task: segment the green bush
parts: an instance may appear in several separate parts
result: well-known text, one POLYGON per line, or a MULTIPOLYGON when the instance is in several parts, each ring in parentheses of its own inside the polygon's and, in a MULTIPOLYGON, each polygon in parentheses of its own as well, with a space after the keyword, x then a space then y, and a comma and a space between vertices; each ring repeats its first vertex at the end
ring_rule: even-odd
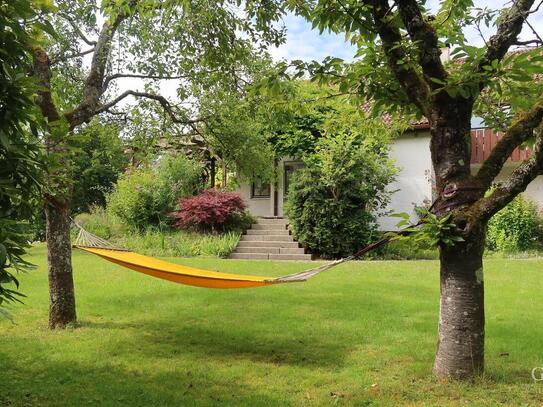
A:
POLYGON ((319 139, 315 153, 305 158, 305 168, 298 170, 294 175, 286 203, 286 210, 294 235, 306 247, 323 257, 332 258, 348 256, 358 248, 370 242, 376 233, 376 220, 375 211, 387 204, 388 198, 385 188, 392 179, 394 172, 392 165, 383 152, 372 144, 361 141, 357 137, 342 135, 332 138, 319 139))
POLYGON ((257 222, 256 218, 248 211, 243 211, 245 212, 235 214, 226 221, 224 225, 224 231, 237 232, 241 233, 245 231, 251 227, 251 225, 257 222))
POLYGON ((439 258, 439 252, 437 247, 431 245, 430 241, 416 241, 413 239, 407 239, 405 240, 398 240, 390 242, 374 252, 367 255, 371 258, 382 260, 422 260, 429 259, 434 260, 439 258))
POLYGON ((199 163, 190 160, 183 156, 174 157, 167 156, 162 158, 157 166, 153 168, 139 169, 121 176, 114 190, 108 197, 108 211, 119 218, 124 224, 138 230, 143 230, 150 226, 159 226, 170 223, 168 215, 175 207, 179 198, 190 196, 198 192, 202 187, 202 176, 203 168, 199 163))
POLYGON ((520 196, 518 196, 502 210, 492 217, 488 224, 487 238, 486 245, 488 249, 493 251, 510 252, 526 251, 541 248, 543 240, 543 235, 542 220, 538 213, 538 209, 536 204, 520 196))

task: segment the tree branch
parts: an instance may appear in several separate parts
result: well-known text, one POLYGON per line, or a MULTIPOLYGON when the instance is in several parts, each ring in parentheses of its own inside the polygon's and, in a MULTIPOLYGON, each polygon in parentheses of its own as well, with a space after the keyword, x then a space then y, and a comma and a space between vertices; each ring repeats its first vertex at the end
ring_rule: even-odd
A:
MULTIPOLYGON (((512 5, 507 11, 498 27, 496 34, 491 37, 488 42, 489 44, 485 54, 479 63, 477 71, 481 74, 485 72, 484 66, 490 66, 493 60, 501 61, 509 49, 517 40, 517 38, 521 31, 524 22, 527 17, 535 0, 515 0, 512 5)), ((483 89, 487 82, 481 79, 480 90, 483 89)))
POLYGON ((94 113, 99 106, 99 102, 101 97, 106 90, 103 85, 104 81, 105 71, 110 53, 113 37, 118 27, 128 15, 120 14, 112 21, 109 20, 105 21, 100 32, 98 40, 95 46, 94 52, 89 73, 85 82, 83 93, 83 99, 79 105, 71 111, 64 114, 72 129, 80 124, 86 122, 97 113, 94 113))
POLYGON ((87 45, 91 46, 95 46, 98 42, 88 39, 88 38, 78 26, 75 22, 70 16, 65 13, 59 13, 60 16, 68 22, 78 35, 87 45))
MULTIPOLYGON (((149 75, 141 74, 121 73, 118 73, 107 76, 104 80, 103 86, 106 90, 110 82, 117 79, 122 78, 139 78, 143 79, 164 80, 168 80, 183 79, 192 77, 195 75, 186 74, 188 75, 176 75, 172 76, 168 75, 149 75)), ((213 73, 219 70, 212 70, 208 71, 195 73, 198 74, 208 74, 213 73)))
POLYGON ((430 90, 426 82, 421 77, 413 67, 406 63, 407 57, 405 50, 402 45, 402 37, 399 28, 394 25, 390 18, 387 17, 390 7, 387 0, 371 0, 367 2, 372 6, 373 16, 377 31, 381 39, 389 67, 409 98, 422 112, 425 116, 430 117, 430 110, 429 106, 430 90))
POLYGON ((540 35, 539 34, 528 20, 527 17, 525 21, 525 22, 532 31, 532 32, 536 37, 539 42, 539 44, 543 43, 543 41, 540 35))
POLYGON ((88 49, 88 50, 77 53, 71 54, 66 55, 55 58, 51 61, 51 65, 55 65, 59 62, 74 58, 83 56, 91 53, 95 51, 95 47, 88 49))
POLYGON ((407 30, 412 42, 416 44, 419 56, 419 62, 423 70, 428 85, 435 90, 443 86, 431 80, 433 78, 445 81, 447 77, 447 73, 445 70, 441 61, 441 51, 438 44, 438 38, 435 29, 425 21, 419 7, 419 2, 412 0, 399 0, 397 3, 402 20, 407 30))
POLYGON ((158 102, 174 123, 178 124, 191 125, 197 123, 206 121, 209 118, 184 119, 177 116, 170 102, 163 96, 150 93, 130 90, 124 92, 109 102, 101 106, 95 110, 93 116, 109 110, 114 106, 124 99, 130 96, 150 99, 158 102))
POLYGON ((504 183, 497 187, 490 196, 481 199, 474 204, 474 210, 479 214, 482 219, 487 220, 514 199, 519 193, 523 192, 526 188, 543 170, 543 128, 541 125, 535 130, 536 138, 532 157, 524 162, 518 167, 513 172, 504 183))
POLYGON ((543 45, 543 41, 536 39, 532 40, 522 41, 516 41, 512 44, 514 45, 525 46, 530 45, 534 45, 538 46, 539 45, 543 45))
POLYGON ((543 121, 543 97, 541 97, 535 105, 529 112, 523 113, 517 118, 491 152, 489 156, 483 163, 476 176, 476 177, 486 189, 489 187, 494 179, 500 172, 508 158, 510 157, 515 148, 533 136, 534 130, 540 126, 543 121))
POLYGON ((37 78, 40 88, 37 93, 36 102, 41 111, 43 116, 50 122, 58 121, 60 117, 51 95, 51 76, 50 61, 46 52, 40 48, 35 48, 33 51, 33 70, 32 74, 37 78))

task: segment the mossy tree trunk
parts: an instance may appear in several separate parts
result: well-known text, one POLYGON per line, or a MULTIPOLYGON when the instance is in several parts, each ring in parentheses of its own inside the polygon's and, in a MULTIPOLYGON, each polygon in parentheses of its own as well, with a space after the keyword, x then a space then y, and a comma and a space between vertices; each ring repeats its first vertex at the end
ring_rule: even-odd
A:
POLYGON ((70 226, 69 207, 67 202, 49 201, 45 209, 46 219, 48 273, 50 302, 49 313, 49 327, 52 329, 65 327, 76 322, 76 312, 74 286, 72 270, 70 236, 70 226))

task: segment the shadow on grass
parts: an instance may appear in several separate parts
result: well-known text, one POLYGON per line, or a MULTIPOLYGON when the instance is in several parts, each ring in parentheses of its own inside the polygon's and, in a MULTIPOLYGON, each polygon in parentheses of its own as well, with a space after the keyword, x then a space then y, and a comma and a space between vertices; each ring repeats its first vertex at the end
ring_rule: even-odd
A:
POLYGON ((183 371, 175 370, 166 373, 147 370, 128 369, 112 360, 107 366, 69 362, 63 362, 48 360, 46 364, 29 366, 21 365, 15 358, 2 354, 3 369, 18 373, 3 379, 0 385, 0 405, 13 406, 74 406, 89 405, 112 406, 169 406, 192 405, 204 406, 223 405, 249 405, 253 406, 288 405, 284 397, 266 388, 259 389, 239 376, 228 377, 212 372, 208 373, 188 370, 183 371))
POLYGON ((277 365, 292 365, 322 367, 337 367, 342 366, 345 356, 350 351, 350 344, 342 344, 337 336, 332 338, 311 336, 298 338, 291 335, 279 332, 260 332, 238 328, 230 330, 206 322, 194 321, 180 327, 168 326, 165 321, 145 320, 139 324, 108 321, 100 322, 82 321, 81 326, 96 330, 131 330, 129 343, 119 343, 118 346, 131 348, 140 357, 157 359, 169 359, 172 355, 189 354, 193 357, 209 358, 226 361, 230 359, 240 360, 245 359, 255 362, 277 365))
POLYGON ((435 332, 434 324, 428 322, 428 311, 420 306, 426 301, 424 294, 430 295, 432 291, 417 289, 418 299, 410 299, 409 303, 399 295, 391 295, 390 291, 405 291, 404 283, 400 289, 388 281, 382 290, 389 292, 388 298, 384 297, 383 292, 377 289, 350 296, 343 295, 341 287, 331 287, 325 291, 320 287, 313 290, 305 289, 294 292, 287 288, 277 288, 284 292, 262 291, 258 293, 245 291, 235 296, 229 291, 190 297, 190 289, 184 288, 179 290, 180 295, 160 292, 140 294, 135 303, 133 297, 120 294, 114 299, 118 307, 129 309, 132 314, 142 313, 138 321, 87 319, 81 321, 81 326, 94 330, 116 331, 123 332, 130 330, 129 343, 117 345, 122 347, 131 346, 142 358, 168 358, 172 355, 188 354, 221 359, 246 359, 251 361, 284 365, 327 367, 341 367, 354 347, 370 345, 374 347, 385 337, 403 329, 412 329, 411 335, 419 335, 419 344, 427 332, 435 332), (172 306, 166 309, 156 308, 150 312, 147 303, 157 306, 161 301, 172 306), (375 315, 386 315, 388 320, 376 319, 375 315), (347 340, 343 339, 346 334, 351 337, 347 340))

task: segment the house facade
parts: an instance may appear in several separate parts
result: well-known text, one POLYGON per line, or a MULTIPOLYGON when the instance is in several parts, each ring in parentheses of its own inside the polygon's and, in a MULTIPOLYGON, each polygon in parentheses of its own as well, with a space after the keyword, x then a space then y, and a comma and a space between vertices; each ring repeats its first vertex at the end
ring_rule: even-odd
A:
MULTIPOLYGON (((379 215, 378 221, 381 230, 395 230, 399 219, 386 214, 405 212, 412 215, 413 220, 416 220, 415 207, 429 206, 433 200, 435 192, 433 171, 430 152, 430 134, 427 124, 419 124, 411 131, 407 132, 396 139, 391 146, 390 155, 398 169, 398 173, 395 180, 387 187, 391 194, 391 199, 385 213, 379 215)), ((241 185, 238 191, 248 205, 248 209, 254 216, 268 218, 284 216, 284 204, 292 174, 304 165, 301 161, 292 157, 288 157, 276 162, 279 175, 276 184, 268 183, 257 180, 252 183, 245 183, 241 185)), ((474 126, 471 132, 472 151, 471 162, 472 173, 476 173, 478 169, 502 135, 487 128, 474 126)), ((531 152, 530 148, 517 148, 504 166, 498 179, 505 179, 522 161, 530 156, 531 152)), ((543 207, 543 176, 539 176, 530 184, 523 195, 543 207)))

